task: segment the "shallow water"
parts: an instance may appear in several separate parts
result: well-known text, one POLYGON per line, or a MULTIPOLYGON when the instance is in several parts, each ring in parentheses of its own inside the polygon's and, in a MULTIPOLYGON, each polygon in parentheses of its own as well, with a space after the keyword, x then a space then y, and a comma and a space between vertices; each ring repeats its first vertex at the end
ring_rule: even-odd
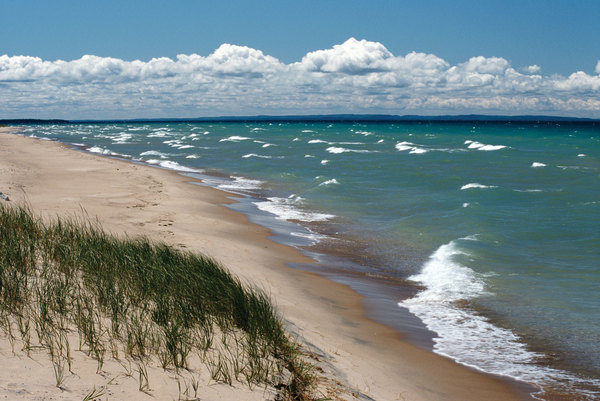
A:
POLYGON ((127 157, 189 173, 203 172, 210 185, 253 196, 250 206, 280 218, 300 221, 308 227, 290 232, 306 244, 318 242, 360 250, 361 257, 352 268, 381 277, 410 280, 426 288, 409 299, 398 299, 398 308, 407 308, 435 333, 434 351, 487 372, 506 375, 548 388, 578 394, 579 400, 600 397, 600 268, 600 127, 582 124, 428 123, 376 124, 323 123, 200 123, 112 124, 29 126, 26 134, 86 146, 90 152, 127 157))

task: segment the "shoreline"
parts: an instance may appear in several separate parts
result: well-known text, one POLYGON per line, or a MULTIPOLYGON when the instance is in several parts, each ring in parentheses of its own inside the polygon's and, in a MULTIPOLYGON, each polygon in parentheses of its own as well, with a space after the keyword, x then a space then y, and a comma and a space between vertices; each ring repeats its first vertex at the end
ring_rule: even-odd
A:
POLYGON ((234 202, 220 190, 189 184, 193 179, 171 171, 71 150, 67 145, 11 135, 3 136, 3 147, 9 144, 20 151, 8 155, 15 168, 9 173, 13 188, 9 193, 13 201, 28 201, 36 213, 77 215, 81 213, 80 205, 92 217, 97 216, 105 229, 113 232, 145 235, 208 254, 221 262, 236 275, 263 288, 272 298, 288 324, 288 329, 304 339, 323 355, 330 376, 346 382, 341 388, 357 390, 374 399, 393 399, 402 393, 406 399, 425 400, 459 399, 464 400, 477 399, 500 400, 523 399, 532 389, 525 385, 475 371, 406 342, 399 333, 366 317, 362 297, 344 285, 334 283, 319 275, 287 267, 288 263, 313 263, 296 249, 270 241, 268 229, 248 222, 248 217, 221 205, 234 202), (83 188, 76 187, 77 180, 92 181, 91 175, 109 185, 110 193, 90 193, 83 188), (47 163, 55 165, 38 175, 35 168, 22 172, 18 167, 27 169, 28 160, 39 167, 47 163), (34 181, 50 185, 50 175, 55 181, 51 191, 34 186, 34 181), (147 188, 130 180, 141 177, 154 187, 147 188), (224 249, 224 243, 232 244, 241 254, 231 254, 230 248, 224 249), (199 228, 198 222, 214 226, 199 228), (19 186, 25 191, 20 195, 19 186))

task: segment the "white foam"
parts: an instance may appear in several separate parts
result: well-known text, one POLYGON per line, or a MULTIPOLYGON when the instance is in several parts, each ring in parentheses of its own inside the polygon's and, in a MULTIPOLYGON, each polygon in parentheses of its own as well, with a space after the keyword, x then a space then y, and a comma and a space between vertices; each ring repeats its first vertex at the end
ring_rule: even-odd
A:
POLYGON ((153 150, 149 150, 151 151, 147 151, 140 153, 140 156, 157 156, 161 158, 162 159, 167 159, 169 155, 168 153, 165 153, 153 150))
POLYGON ((195 159, 199 158, 199 156, 195 154, 190 155, 186 156, 186 159, 195 159))
MULTIPOLYGON (((87 151, 94 153, 105 155, 118 156, 126 156, 126 155, 118 153, 96 146, 87 149, 87 151)), ((39 138, 42 140, 50 140, 52 139, 46 138, 39 138)))
POLYGON ((327 180, 319 184, 319 186, 335 185, 339 185, 339 183, 334 177, 333 179, 327 180))
POLYGON ((384 142, 384 139, 381 139, 377 141, 377 144, 380 144, 384 142))
POLYGON ((249 179, 242 177, 237 176, 233 176, 231 181, 217 185, 218 188, 226 190, 250 190, 261 189, 263 182, 259 180, 255 180, 249 179))
POLYGON ((316 131, 306 129, 301 131, 303 133, 312 133, 316 131))
POLYGON ((587 383, 597 386, 600 381, 596 380, 585 381, 561 370, 540 366, 535 363, 542 355, 528 350, 520 337, 510 330, 495 326, 485 317, 468 309, 456 306, 458 302, 472 300, 488 293, 482 276, 457 261, 457 257, 471 257, 462 246, 464 240, 477 241, 477 237, 471 236, 452 241, 439 247, 423 266, 421 272, 408 278, 426 287, 414 297, 398 303, 399 307, 404 307, 423 321, 427 328, 438 335, 434 338, 434 352, 451 358, 460 363, 488 373, 507 376, 519 380, 540 385, 542 388, 546 385, 566 384, 570 387, 587 383))
POLYGON ((288 198, 274 197, 270 197, 267 201, 257 202, 253 203, 261 210, 274 214, 278 220, 290 220, 307 222, 326 221, 335 217, 335 215, 322 213, 304 211, 299 208, 303 203, 303 198, 296 195, 292 195, 288 198))
POLYGON ((313 139, 315 140, 309 140, 308 143, 310 144, 325 143, 329 144, 329 142, 323 140, 317 139, 313 139))
POLYGON ((374 152, 369 150, 355 149, 349 149, 341 147, 336 147, 332 146, 327 148, 326 151, 330 153, 337 154, 352 152, 353 153, 371 153, 374 152))
POLYGON ((120 134, 110 139, 116 144, 124 144, 128 142, 133 136, 134 135, 127 133, 120 133, 120 134))
POLYGON ((329 163, 329 160, 324 159, 323 161, 322 159, 320 163, 323 165, 325 165, 329 163))
POLYGON ((366 131, 357 131, 354 133, 366 136, 369 136, 373 134, 372 132, 366 131))
POLYGON ((273 156, 262 155, 251 153, 249 154, 243 155, 242 158, 249 158, 253 157, 267 159, 271 159, 272 157, 273 156))
POLYGON ((485 144, 475 141, 469 140, 467 140, 463 143, 469 145, 468 148, 471 149, 475 149, 483 151, 494 151, 506 148, 508 146, 502 145, 491 145, 485 144))
POLYGON ((539 162, 533 162, 531 166, 531 168, 535 168, 546 167, 546 164, 539 162))
POLYGON ((256 128, 252 128, 251 131, 252 132, 262 131, 266 131, 266 129, 264 128, 254 127, 256 128))
POLYGON ((471 203, 466 202, 462 204, 462 207, 465 208, 471 205, 469 204, 471 203))
POLYGON ((396 144, 395 147, 398 151, 409 151, 410 154, 421 154, 426 153, 429 151, 428 150, 417 146, 413 143, 407 141, 403 141, 396 144))
POLYGON ((396 144, 395 146, 398 151, 404 151, 412 149, 414 145, 413 143, 405 141, 404 141, 396 144))
POLYGON ((578 157, 584 157, 587 155, 585 154, 581 153, 576 156, 578 157))
POLYGON ((493 188, 496 188, 496 186, 490 186, 477 183, 471 183, 464 185, 459 189, 464 190, 476 188, 483 189, 493 188))
POLYGON ((307 158, 315 158, 315 156, 307 154, 305 154, 304 157, 307 158))
POLYGON ((238 142, 246 140, 250 140, 251 138, 239 136, 231 136, 227 138, 220 139, 219 142, 238 142))
POLYGON ((187 149, 194 148, 194 146, 192 145, 181 145, 176 147, 179 149, 187 149))
POLYGON ((165 131, 155 131, 155 132, 148 134, 147 137, 164 137, 168 135, 169 133, 165 131))
POLYGON ((150 159, 152 160, 147 160, 146 163, 158 165, 164 168, 165 168, 178 171, 187 172, 195 172, 200 173, 204 171, 202 170, 196 169, 183 166, 176 162, 168 160, 162 160, 150 159))
POLYGON ((276 146, 275 145, 270 143, 266 143, 262 145, 262 148, 267 148, 272 146, 276 146))

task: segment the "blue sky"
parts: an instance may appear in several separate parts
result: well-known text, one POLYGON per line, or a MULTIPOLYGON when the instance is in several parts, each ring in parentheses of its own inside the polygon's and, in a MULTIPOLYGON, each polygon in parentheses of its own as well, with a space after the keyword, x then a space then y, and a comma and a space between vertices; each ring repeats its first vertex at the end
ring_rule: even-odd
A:
POLYGON ((162 116, 189 116, 231 114, 303 114, 319 110, 327 112, 383 112, 395 114, 456 114, 466 112, 490 114, 516 114, 533 113, 599 117, 600 1, 512 1, 430 1, 311 1, 130 1, 0 0, 0 59, 0 117, 29 116, 77 118, 148 117, 160 112, 162 116), (203 58, 192 72, 177 63, 177 55, 197 55, 207 59, 225 43, 238 46, 222 52, 218 68, 203 58), (172 72, 161 71, 160 77, 141 73, 143 67, 126 64, 135 60, 147 63, 154 58, 168 58, 175 61, 172 72), (194 91, 193 86, 174 90, 178 81, 190 83, 190 74, 210 100, 194 97, 187 103, 175 98, 194 91), (435 74, 424 63, 411 64, 404 58, 413 53, 435 57, 435 74), (333 58, 320 65, 302 62, 309 54, 329 50, 333 58), (116 95, 133 91, 140 94, 137 105, 116 95), (233 76, 246 73, 245 92, 231 89, 240 85, 233 76), (361 45, 333 50, 354 37, 361 45), (286 88, 284 83, 299 74, 297 66, 305 76, 286 88), (205 89, 206 84, 221 86, 223 95, 205 89), (93 97, 101 109, 80 103, 93 97), (112 107, 106 99, 117 96, 121 104, 112 107), (58 59, 77 64, 47 66, 58 59), (29 101, 18 100, 18 94, 29 94, 29 101), (93 60, 81 61, 84 54, 98 57, 93 60), (242 49, 257 51, 263 56, 252 55, 242 49), (261 56, 277 59, 262 62, 261 56), (100 73, 98 64, 109 68, 100 73), (381 44, 383 51, 369 43, 381 44), (125 73, 126 78, 109 75, 125 73), (214 74, 224 69, 228 74, 214 74), (328 101, 318 101, 319 94, 328 101), (513 71, 527 76, 514 76, 513 71), (260 77, 269 83, 256 81, 260 77))

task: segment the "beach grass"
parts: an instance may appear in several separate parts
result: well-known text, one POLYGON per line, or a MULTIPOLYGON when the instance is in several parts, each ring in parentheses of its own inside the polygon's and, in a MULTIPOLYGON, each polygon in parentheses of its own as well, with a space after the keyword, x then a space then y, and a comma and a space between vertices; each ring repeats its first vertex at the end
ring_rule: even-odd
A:
MULTIPOLYGON (((43 222, 28 207, 0 204, 0 324, 12 343, 20 340, 26 353, 34 347, 46 349, 53 363, 57 388, 63 385, 65 372, 74 370, 72 353, 78 349, 96 360, 99 373, 106 359, 125 357, 135 362, 134 375, 139 376, 140 392, 149 388, 146 366, 154 360, 164 368, 177 371, 187 369, 191 357, 199 358, 210 373, 212 380, 231 384, 237 382, 277 389, 277 400, 310 400, 314 382, 314 371, 297 345, 284 330, 281 319, 270 300, 262 291, 244 284, 213 259, 206 256, 181 250, 143 238, 118 237, 106 232, 97 224, 82 218, 58 219, 43 222), (78 344, 69 343, 70 333, 78 333, 78 344)), ((199 384, 194 381, 196 391, 199 384)))

